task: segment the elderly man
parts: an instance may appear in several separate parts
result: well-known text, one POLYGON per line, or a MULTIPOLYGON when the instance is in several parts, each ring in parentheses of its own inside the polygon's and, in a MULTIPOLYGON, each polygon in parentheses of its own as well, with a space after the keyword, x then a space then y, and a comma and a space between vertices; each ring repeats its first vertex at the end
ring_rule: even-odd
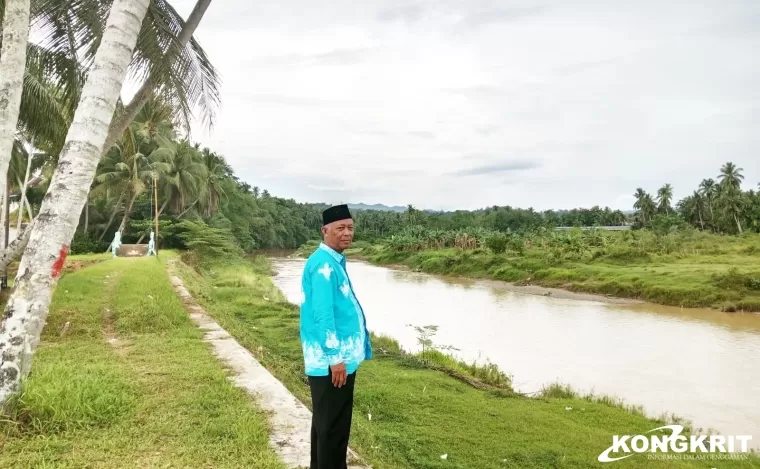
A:
POLYGON ((355 233, 352 217, 346 204, 328 208, 323 212, 322 243, 306 262, 302 277, 303 300, 300 317, 300 332, 305 368, 311 391, 313 410, 311 434, 311 469, 345 469, 347 465, 347 451, 352 419, 353 400, 356 371, 363 360, 371 358, 372 352, 364 315, 346 271, 346 260, 343 253, 351 244, 355 233))

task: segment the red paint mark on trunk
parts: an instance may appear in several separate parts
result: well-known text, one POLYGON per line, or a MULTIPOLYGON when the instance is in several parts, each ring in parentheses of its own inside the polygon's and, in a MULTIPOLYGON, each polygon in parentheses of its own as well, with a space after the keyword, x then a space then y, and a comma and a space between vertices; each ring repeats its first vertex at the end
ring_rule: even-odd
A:
POLYGON ((59 255, 52 267, 52 277, 55 278, 59 277, 61 273, 63 267, 68 253, 68 246, 63 244, 59 252, 59 255))

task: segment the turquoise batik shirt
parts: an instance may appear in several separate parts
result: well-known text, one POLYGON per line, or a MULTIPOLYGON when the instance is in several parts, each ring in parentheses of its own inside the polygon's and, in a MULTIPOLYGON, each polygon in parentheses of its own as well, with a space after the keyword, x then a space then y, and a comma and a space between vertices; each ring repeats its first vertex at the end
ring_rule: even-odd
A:
POLYGON ((318 249, 310 256, 305 265, 302 278, 302 300, 300 316, 300 333, 306 374, 310 376, 328 376, 329 366, 344 362, 348 374, 355 372, 363 360, 371 358, 372 354, 370 340, 363 311, 354 292, 346 270, 346 260, 344 256, 322 243, 318 249))

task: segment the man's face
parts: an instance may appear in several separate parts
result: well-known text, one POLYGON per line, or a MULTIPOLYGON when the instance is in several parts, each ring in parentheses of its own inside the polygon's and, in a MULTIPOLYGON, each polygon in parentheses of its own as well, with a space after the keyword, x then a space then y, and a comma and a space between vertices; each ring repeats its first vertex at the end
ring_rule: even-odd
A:
POLYGON ((354 227, 353 220, 349 219, 345 220, 340 220, 329 224, 323 227, 324 240, 327 245, 339 251, 342 251, 350 247, 354 234, 354 227))

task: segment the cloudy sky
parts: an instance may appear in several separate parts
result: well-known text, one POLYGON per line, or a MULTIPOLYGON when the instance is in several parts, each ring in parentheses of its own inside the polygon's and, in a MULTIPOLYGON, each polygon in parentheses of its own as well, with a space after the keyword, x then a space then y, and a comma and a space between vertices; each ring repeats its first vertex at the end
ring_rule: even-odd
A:
MULTIPOLYGON (((313 202, 362 202, 436 209, 473 209, 496 204, 543 209, 598 205, 630 210, 637 186, 653 192, 665 182, 673 184, 677 198, 690 194, 704 177, 716 177, 720 166, 730 159, 745 171, 745 187, 757 187, 760 177, 760 2, 756 0, 557 0, 536 1, 488 0, 323 0, 217 0, 212 3, 196 35, 223 77, 222 107, 213 132, 196 131, 193 137, 224 155, 242 179, 275 195, 313 202)), ((172 3, 186 17, 195 0, 176 0, 172 3)))

